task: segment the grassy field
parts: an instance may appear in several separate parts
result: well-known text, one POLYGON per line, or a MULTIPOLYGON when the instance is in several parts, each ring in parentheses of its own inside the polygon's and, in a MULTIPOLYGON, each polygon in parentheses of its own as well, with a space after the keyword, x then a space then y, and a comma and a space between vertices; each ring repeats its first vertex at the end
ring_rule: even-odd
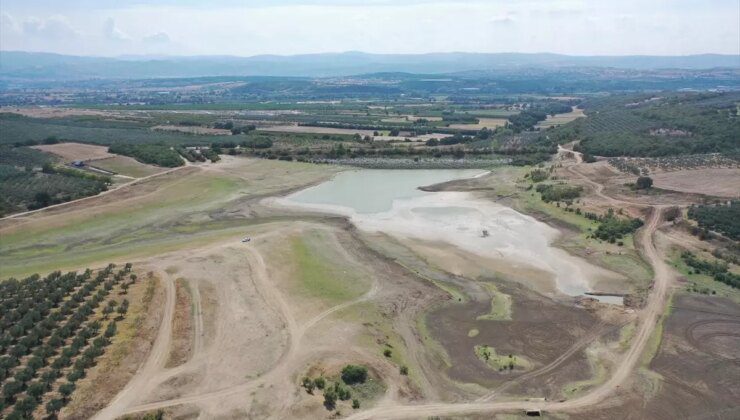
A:
POLYGON ((532 363, 521 356, 511 354, 509 355, 498 355, 493 347, 485 345, 476 345, 474 349, 476 356, 494 370, 500 371, 510 369, 525 370, 529 370, 533 367, 532 363))
POLYGON ((715 280, 712 276, 705 274, 697 273, 682 260, 681 255, 681 250, 673 247, 668 255, 668 263, 682 275, 686 279, 685 290, 688 293, 697 293, 723 297, 731 299, 740 305, 740 290, 734 288, 724 283, 715 280))
POLYGON ((537 124, 536 127, 541 129, 545 129, 554 126, 562 125, 570 122, 578 118, 585 117, 583 110, 578 108, 574 108, 573 111, 567 113, 557 114, 553 116, 552 115, 548 115, 547 119, 537 124))
MULTIPOLYGON (((511 201, 506 204, 523 213, 534 215, 539 219, 552 224, 568 226, 571 232, 564 235, 555 243, 571 253, 585 257, 598 265, 624 275, 638 288, 646 285, 652 277, 652 272, 650 268, 639 256, 635 248, 632 235, 627 235, 623 240, 624 245, 620 246, 588 237, 598 227, 598 223, 574 212, 566 211, 564 206, 559 207, 552 203, 545 203, 534 190, 527 190, 528 182, 524 179, 524 175, 530 172, 534 167, 504 167, 494 171, 486 185, 493 188, 495 195, 502 197, 506 197, 511 201)), ((578 203, 574 203, 574 207, 578 207, 578 203)))
POLYGON ((512 301, 510 296, 499 291, 493 283, 486 282, 482 284, 489 290, 492 297, 491 300, 491 308, 489 313, 478 317, 478 320, 511 320, 511 305, 512 301))
POLYGON ((324 242, 325 240, 320 232, 312 232, 308 235, 294 238, 291 244, 292 255, 295 262, 301 291, 311 297, 328 301, 336 304, 359 297, 367 288, 367 283, 357 276, 358 273, 351 271, 336 262, 342 260, 337 257, 324 242))
POLYGON ((562 394, 567 398, 573 398, 582 393, 587 389, 597 385, 605 381, 608 373, 607 368, 600 361, 595 349, 592 347, 588 347, 585 352, 588 358, 589 363, 591 366, 592 374, 591 378, 566 384, 562 389, 562 394))
POLYGON ((109 158, 97 160, 89 164, 93 166, 122 175, 135 178, 139 178, 155 174, 161 172, 161 168, 141 163, 132 158, 124 156, 118 156, 109 158))
MULTIPOLYGON (((256 220, 240 217, 231 217, 220 211, 229 209, 232 202, 281 191, 314 182, 329 176, 333 169, 323 166, 260 160, 236 159, 231 170, 220 172, 186 168, 148 180, 142 184, 82 203, 74 204, 74 210, 44 212, 0 224, 0 278, 92 265, 96 262, 148 256, 206 243, 229 236, 236 236, 256 220)), ((260 222, 271 221, 267 217, 260 222)))

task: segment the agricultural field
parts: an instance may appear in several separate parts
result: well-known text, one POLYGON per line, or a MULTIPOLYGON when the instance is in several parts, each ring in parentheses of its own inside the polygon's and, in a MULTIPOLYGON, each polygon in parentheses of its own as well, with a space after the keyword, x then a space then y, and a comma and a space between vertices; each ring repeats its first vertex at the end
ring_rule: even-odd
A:
POLYGON ((62 143, 32 146, 32 148, 55 155, 67 163, 74 161, 88 161, 109 158, 115 155, 108 152, 108 147, 97 145, 67 142, 62 143))
POLYGON ((117 330, 116 325, 127 316, 129 304, 128 289, 138 281, 130 263, 119 269, 112 263, 104 269, 95 271, 88 269, 81 273, 71 272, 63 274, 57 270, 44 277, 35 274, 20 280, 10 279, 0 283, 0 304, 3 308, 0 367, 0 377, 2 385, 2 413, 4 418, 19 419, 40 416, 54 416, 68 403, 78 381, 84 377, 115 338, 117 330))
POLYGON ((94 195, 106 190, 111 182, 110 178, 81 171, 54 164, 54 157, 34 149, 23 147, 12 147, 2 147, 2 161, 7 163, 0 163, 0 214, 4 215, 25 210, 33 210, 87 196, 94 195))
POLYGON ((567 113, 558 114, 552 115, 548 115, 546 119, 542 121, 535 126, 540 129, 546 129, 550 127, 554 127, 568 123, 577 119, 585 117, 585 115, 582 109, 574 107, 572 111, 567 113))
POLYGON ((617 96, 587 101, 582 104, 587 118, 574 121, 572 127, 564 126, 565 131, 574 131, 581 137, 580 150, 592 155, 607 156, 639 156, 654 157, 658 156, 715 153, 737 154, 738 149, 736 134, 740 129, 737 105, 740 96, 736 93, 716 93, 712 94, 675 94, 664 96, 617 96))
POLYGON ((492 118, 478 117, 478 124, 452 124, 448 127, 455 129, 466 130, 473 130, 478 131, 484 128, 491 130, 501 127, 505 126, 508 120, 500 118, 492 118))
POLYGON ((350 419, 421 418, 591 418, 712 416, 731 417, 737 412, 737 315, 740 311, 737 185, 740 179, 737 152, 738 94, 732 89, 739 75, 734 69, 664 70, 553 66, 557 70, 530 68, 422 75, 399 71, 348 76, 229 76, 37 80, 21 68, 13 78, 0 74, 0 417, 113 419, 208 418, 350 419))
POLYGON ((95 168, 99 168, 120 175, 132 178, 140 178, 153 175, 161 172, 165 169, 157 166, 144 164, 132 158, 125 156, 113 156, 111 157, 95 160, 89 164, 95 168))

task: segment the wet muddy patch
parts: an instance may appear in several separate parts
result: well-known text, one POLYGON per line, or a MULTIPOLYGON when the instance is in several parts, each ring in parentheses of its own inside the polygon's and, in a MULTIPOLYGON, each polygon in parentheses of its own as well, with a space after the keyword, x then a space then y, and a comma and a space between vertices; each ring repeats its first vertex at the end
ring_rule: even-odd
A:
MULTIPOLYGON (((457 382, 478 384, 487 388, 492 388, 532 370, 548 365, 564 353, 583 335, 597 325, 598 321, 594 315, 584 309, 561 304, 526 289, 520 285, 508 283, 497 283, 498 290, 512 297, 511 320, 491 320, 485 316, 491 313, 492 300, 453 303, 429 312, 425 318, 429 333, 443 348, 451 365, 446 373, 449 378, 457 382), (517 368, 495 369, 481 358, 475 347, 488 346, 508 360, 509 355, 528 362, 527 369, 517 368)), ((563 364, 579 365, 581 369, 563 369, 564 377, 556 383, 589 378, 588 362, 583 351, 579 351, 563 364)))

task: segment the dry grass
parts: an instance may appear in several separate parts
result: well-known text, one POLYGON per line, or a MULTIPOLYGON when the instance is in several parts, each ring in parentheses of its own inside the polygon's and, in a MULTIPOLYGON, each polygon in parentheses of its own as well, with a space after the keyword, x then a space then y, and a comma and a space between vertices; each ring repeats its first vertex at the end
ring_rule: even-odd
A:
POLYGON ((190 287, 186 279, 179 278, 175 281, 176 291, 175 310, 172 329, 172 339, 169 357, 165 367, 173 367, 178 366, 186 362, 191 357, 192 351, 194 327, 193 326, 193 302, 190 287))
POLYGON ((32 146, 33 148, 59 156, 62 159, 66 161, 73 161, 75 160, 88 161, 113 157, 117 156, 108 152, 108 147, 104 146, 85 144, 71 142, 69 143, 61 143, 49 145, 44 145, 32 146))
POLYGON ((153 130, 160 131, 168 131, 181 132, 189 134, 208 135, 224 135, 228 136, 232 134, 230 130, 196 126, 187 126, 165 125, 158 125, 150 128, 153 130))
POLYGON ((69 404, 61 413, 60 418, 77 419, 86 419, 107 405, 110 400, 126 385, 146 359, 158 330, 162 313, 161 309, 164 301, 164 291, 157 277, 142 276, 130 289, 127 297, 131 303, 128 315, 117 324, 118 331, 111 344, 97 361, 96 366, 91 369, 85 378, 80 380, 69 404))
POLYGON ((125 156, 116 156, 94 161, 91 165, 95 167, 99 168, 132 178, 139 178, 155 174, 164 171, 165 169, 151 165, 149 165, 139 162, 132 158, 125 156))
POLYGON ((497 127, 506 125, 508 120, 505 118, 479 118, 478 124, 451 124, 450 128, 456 129, 471 130, 480 130, 484 128, 493 129, 497 127))
POLYGON ((3 108, 0 112, 17 114, 28 117, 35 118, 60 118, 72 116, 110 116, 114 114, 108 111, 84 109, 56 108, 43 107, 17 107, 13 108, 3 108))
POLYGON ((536 126, 539 128, 546 128, 559 125, 565 124, 574 120, 578 118, 585 117, 583 110, 578 108, 574 107, 572 111, 567 113, 553 115, 548 115, 546 120, 541 122, 536 126))
POLYGON ((707 169, 687 170, 681 171, 658 173, 650 175, 654 181, 654 185, 659 188, 664 189, 688 193, 692 193, 731 198, 736 198, 740 197, 740 168, 709 168, 707 169))

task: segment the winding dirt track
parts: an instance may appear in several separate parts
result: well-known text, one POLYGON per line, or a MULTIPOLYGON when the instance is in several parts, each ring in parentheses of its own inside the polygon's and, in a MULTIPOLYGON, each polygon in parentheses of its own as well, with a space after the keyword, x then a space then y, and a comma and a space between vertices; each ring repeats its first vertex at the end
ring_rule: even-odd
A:
MULTIPOLYGON (((672 277, 671 270, 665 262, 656 248, 653 236, 662 221, 663 206, 648 206, 637 203, 614 199, 603 194, 603 185, 596 183, 574 169, 575 164, 566 168, 571 172, 587 181, 594 189, 595 194, 613 204, 636 205, 652 209, 646 224, 638 233, 637 238, 642 247, 642 254, 654 270, 652 290, 648 297, 645 307, 638 316, 638 328, 631 346, 617 366, 608 380, 583 396, 563 402, 529 401, 478 402, 468 403, 437 403, 414 405, 401 405, 378 407, 347 417, 354 420, 380 418, 419 418, 429 416, 445 416, 490 413, 505 411, 535 409, 551 411, 570 411, 598 404, 615 391, 629 376, 636 367, 667 305, 669 288, 672 277)), ((578 162, 582 159, 579 153, 573 152, 578 162)))
MULTIPOLYGON (((280 313, 285 323, 288 337, 288 346, 274 367, 257 378, 238 385, 212 391, 168 400, 136 405, 150 390, 170 378, 187 370, 191 366, 187 363, 171 369, 163 369, 169 350, 172 318, 174 314, 175 299, 173 281, 168 282, 168 287, 172 287, 172 297, 168 294, 163 325, 155 342, 156 352, 154 348, 146 363, 131 382, 124 388, 107 408, 96 415, 95 419, 113 419, 125 414, 155 410, 183 404, 202 402, 239 394, 245 395, 252 391, 271 383, 288 380, 296 366, 298 352, 300 343, 306 332, 324 319, 341 310, 374 297, 380 288, 378 282, 374 281, 369 290, 360 297, 332 307, 318 314, 301 324, 296 321, 293 311, 277 288, 270 280, 265 262, 260 253, 252 244, 245 245, 246 255, 254 272, 259 291, 265 301, 280 313)), ((253 239, 274 235, 278 232, 253 237, 253 239)), ((285 394, 286 402, 291 396, 285 394)))
POLYGON ((113 193, 127 187, 161 176, 186 168, 189 165, 185 165, 167 170, 140 178, 133 178, 133 180, 119 185, 114 188, 104 191, 96 195, 81 198, 37 209, 14 214, 0 218, 0 220, 13 219, 22 217, 37 213, 45 212, 49 210, 73 205, 82 202, 96 199, 103 196, 113 193))
POLYGON ((103 419, 114 418, 131 403, 133 399, 136 395, 136 391, 145 387, 152 376, 145 374, 148 372, 156 372, 164 368, 169 355, 175 306, 176 293, 174 280, 170 278, 168 274, 164 272, 159 272, 160 278, 163 279, 165 286, 165 295, 164 314, 158 332, 151 350, 148 357, 143 365, 139 369, 132 379, 116 396, 107 407, 96 414, 92 419, 103 419))
POLYGON ((512 386, 522 382, 550 372, 555 369, 567 360, 573 355, 584 348, 603 335, 617 330, 622 328, 624 324, 617 325, 605 330, 606 322, 602 321, 597 324, 566 351, 550 363, 540 368, 517 377, 510 381, 506 382, 496 389, 488 394, 475 401, 479 402, 490 401, 494 399, 496 395, 501 393, 512 386))
POLYGON ((624 356, 608 380, 590 392, 578 398, 562 402, 538 402, 517 401, 461 403, 438 403, 415 405, 401 405, 378 407, 347 417, 354 420, 380 418, 419 418, 429 416, 444 416, 489 413, 504 411, 535 409, 550 411, 569 411, 594 405, 600 402, 612 393, 626 380, 637 365, 644 350, 666 306, 671 275, 669 267, 664 263, 653 242, 653 235, 659 226, 662 219, 662 209, 657 208, 651 214, 647 224, 640 232, 644 255, 654 269, 653 292, 649 295, 647 304, 639 316, 639 326, 631 347, 624 356))
MULTIPOLYGON (((637 316, 637 330, 630 347, 616 367, 608 380, 583 396, 565 402, 529 401, 508 401, 492 402, 482 401, 466 403, 433 403, 413 405, 406 405, 391 401, 371 409, 351 415, 350 419, 399 418, 417 418, 431 416, 444 416, 489 413, 525 409, 537 409, 551 411, 570 411, 598 404, 622 385, 637 366, 644 351, 666 306, 671 278, 670 268, 665 264, 654 243, 653 236, 662 221, 662 206, 653 206, 646 225, 638 233, 637 238, 642 245, 642 254, 654 269, 653 286, 645 307, 637 316)), ((249 391, 275 380, 286 380, 291 373, 299 342, 306 331, 328 316, 351 305, 367 299, 376 293, 378 285, 374 284, 369 292, 357 299, 328 309, 300 326, 279 291, 269 280, 265 264, 259 252, 251 245, 246 247, 248 256, 255 270, 256 278, 265 299, 281 313, 284 318, 289 335, 289 345, 277 364, 260 378, 238 385, 210 392, 135 406, 129 404, 133 402, 125 397, 127 391, 143 384, 138 374, 109 406, 95 417, 99 419, 115 418, 120 415, 165 408, 183 404, 194 403, 239 394, 247 395, 249 391)), ((174 285, 168 280, 168 295, 162 327, 155 343, 152 353, 140 372, 150 369, 160 372, 169 349, 169 338, 174 307, 174 285)), ((603 194, 603 185, 594 182, 570 166, 568 170, 584 179, 593 186, 596 194, 613 204, 640 205, 635 203, 617 200, 603 194)), ((580 348, 580 342, 572 348, 580 348)))

